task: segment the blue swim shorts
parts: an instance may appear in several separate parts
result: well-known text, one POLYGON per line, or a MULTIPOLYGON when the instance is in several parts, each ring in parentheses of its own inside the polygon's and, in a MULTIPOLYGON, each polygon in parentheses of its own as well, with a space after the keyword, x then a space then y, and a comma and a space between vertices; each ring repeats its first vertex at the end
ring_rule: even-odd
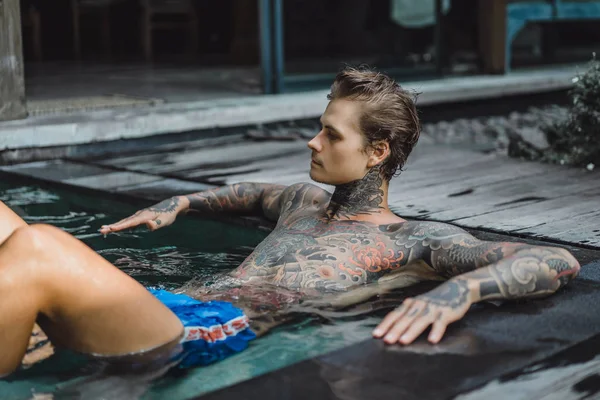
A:
POLYGON ((147 289, 177 316, 184 326, 184 334, 181 340, 181 360, 178 365, 181 368, 186 368, 204 365, 221 360, 233 354, 240 352, 248 347, 248 343, 257 337, 249 327, 249 322, 248 318, 241 309, 235 307, 230 303, 222 301, 213 301, 203 302, 182 294, 174 294, 165 290, 147 289))

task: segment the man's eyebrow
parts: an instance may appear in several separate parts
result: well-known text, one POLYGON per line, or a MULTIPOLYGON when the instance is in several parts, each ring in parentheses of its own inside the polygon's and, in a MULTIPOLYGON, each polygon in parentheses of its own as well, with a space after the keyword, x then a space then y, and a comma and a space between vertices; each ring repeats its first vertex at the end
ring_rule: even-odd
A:
POLYGON ((320 118, 320 122, 322 126, 339 134, 340 133, 338 129, 337 129, 333 126, 329 124, 323 124, 323 122, 320 118))
POLYGON ((343 136, 343 134, 339 131, 341 130, 336 129, 334 126, 330 125, 326 125, 325 127, 330 130, 339 135, 343 136))

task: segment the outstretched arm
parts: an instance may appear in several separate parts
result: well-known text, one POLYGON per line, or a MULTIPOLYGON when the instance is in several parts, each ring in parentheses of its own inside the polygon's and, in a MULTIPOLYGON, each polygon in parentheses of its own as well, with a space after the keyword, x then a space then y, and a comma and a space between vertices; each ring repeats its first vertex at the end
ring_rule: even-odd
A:
POLYGON ((178 197, 184 212, 191 211, 195 211, 203 213, 220 213, 222 212, 261 215, 272 221, 277 221, 280 212, 281 204, 281 197, 287 187, 283 185, 260 183, 239 183, 184 196, 178 197))
POLYGON ((146 225, 150 230, 154 230, 171 225, 179 214, 194 211, 205 213, 234 213, 250 215, 262 215, 270 220, 277 221, 282 205, 281 198, 291 187, 281 185, 258 183, 238 183, 192 194, 172 197, 152 206, 137 212, 131 216, 111 225, 102 226, 100 232, 105 234, 135 227, 141 225, 146 225))
POLYGON ((472 304, 484 300, 504 300, 542 297, 553 293, 566 284, 578 274, 580 266, 576 259, 565 249, 504 242, 489 242, 478 240, 460 228, 446 225, 447 232, 431 242, 430 249, 423 254, 425 260, 441 275, 450 279, 433 290, 412 299, 407 299, 400 307, 389 314, 373 333, 377 337, 383 337, 386 342, 408 344, 418 337, 427 327, 432 326, 428 341, 436 344, 442 337, 448 324, 462 318, 472 304))

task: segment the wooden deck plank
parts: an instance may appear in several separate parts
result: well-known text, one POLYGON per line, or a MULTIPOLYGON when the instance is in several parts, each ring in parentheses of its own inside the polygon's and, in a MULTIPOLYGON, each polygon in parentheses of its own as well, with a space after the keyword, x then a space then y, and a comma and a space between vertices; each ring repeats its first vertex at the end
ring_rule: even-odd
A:
POLYGON ((600 238, 597 233, 589 230, 573 230, 560 233, 555 235, 549 236, 551 239, 558 240, 569 243, 586 245, 587 246, 591 246, 600 247, 600 238))
POLYGON ((508 209, 455 220, 456 223, 472 227, 479 227, 483 226, 504 231, 512 231, 521 230, 528 228, 535 231, 535 226, 544 221, 555 221, 562 220, 577 216, 597 210, 599 203, 597 197, 600 196, 600 191, 598 188, 594 191, 587 192, 593 196, 586 197, 579 193, 574 195, 565 196, 508 209))
POLYGON ((267 145, 255 142, 234 143, 224 148, 205 148, 182 152, 172 152, 125 157, 104 160, 103 164, 108 164, 124 168, 158 174, 175 174, 184 176, 186 172, 193 172, 201 170, 212 170, 224 167, 228 165, 242 165, 251 161, 269 158, 285 157, 289 155, 307 151, 305 146, 297 142, 274 142, 267 145))
POLYGON ((451 221, 468 216, 474 216, 493 211, 506 209, 534 202, 543 199, 549 199, 574 193, 583 189, 598 187, 599 180, 596 174, 591 174, 573 169, 566 169, 549 173, 526 175, 529 171, 507 169, 506 172, 510 172, 506 179, 478 186, 470 186, 448 185, 442 188, 430 188, 411 191, 407 198, 394 196, 394 207, 400 208, 409 204, 423 208, 428 207, 428 216, 437 220, 451 221), (461 189, 465 195, 452 197, 447 196, 452 193, 460 193, 461 189), (435 195, 437 189, 440 195, 435 195))
POLYGON ((594 210, 594 211, 573 216, 567 219, 556 219, 544 220, 538 225, 531 227, 515 230, 515 232, 536 236, 558 235, 565 232, 581 230, 582 229, 591 230, 592 234, 596 231, 600 232, 600 210, 594 210))
POLYGON ((252 161, 242 165, 219 169, 203 170, 188 173, 186 177, 209 181, 224 181, 223 177, 227 178, 242 175, 258 173, 267 175, 274 172, 282 173, 304 171, 307 173, 309 169, 310 155, 303 153, 297 153, 282 158, 252 161))
POLYGON ((404 183, 400 180, 396 182, 392 181, 390 185, 390 196, 397 202, 413 202, 413 200, 419 200, 423 202, 427 199, 438 199, 443 198, 447 201, 455 200, 455 202, 464 203, 465 199, 486 191, 495 185, 502 185, 519 180, 526 182, 530 182, 532 176, 539 176, 547 173, 532 169, 524 169, 519 166, 506 166, 492 171, 482 170, 482 173, 474 173, 455 177, 451 172, 447 178, 439 178, 434 181, 429 181, 428 184, 417 182, 404 183), (460 193, 470 193, 461 196, 460 193))
POLYGON ((491 156, 489 156, 465 165, 453 166, 443 162, 445 160, 435 163, 430 163, 432 169, 420 168, 417 164, 416 168, 406 170, 392 180, 390 190, 398 189, 403 191, 407 188, 432 186, 451 182, 464 180, 467 177, 472 177, 476 176, 482 178, 484 174, 479 173, 475 174, 474 171, 485 171, 489 173, 495 173, 502 168, 506 167, 504 160, 491 156))
POLYGON ((554 239, 559 240, 570 243, 575 243, 582 244, 588 246, 593 246, 600 247, 600 233, 598 233, 596 229, 575 229, 548 236, 554 239))

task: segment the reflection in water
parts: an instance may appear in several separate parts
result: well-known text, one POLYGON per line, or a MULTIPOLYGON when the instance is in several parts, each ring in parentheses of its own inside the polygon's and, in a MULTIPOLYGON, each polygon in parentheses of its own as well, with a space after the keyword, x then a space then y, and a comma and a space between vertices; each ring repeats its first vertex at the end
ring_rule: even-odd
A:
POLYGON ((542 398, 568 400, 597 398, 600 388, 598 377, 600 369, 600 355, 586 362, 561 365, 553 365, 549 366, 542 363, 533 365, 530 370, 507 382, 503 381, 501 377, 488 383, 484 386, 469 393, 460 395, 455 399, 466 400, 472 400, 486 398, 500 398, 523 399, 542 398), (578 390, 578 384, 592 377, 596 378, 596 389, 588 392, 578 390))

